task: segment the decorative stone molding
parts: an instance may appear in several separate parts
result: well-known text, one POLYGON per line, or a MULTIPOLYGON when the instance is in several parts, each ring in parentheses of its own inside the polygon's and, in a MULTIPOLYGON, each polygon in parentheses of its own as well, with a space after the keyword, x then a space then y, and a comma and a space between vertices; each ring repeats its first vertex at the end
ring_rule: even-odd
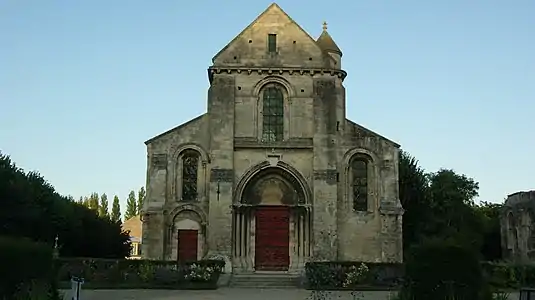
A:
POLYGON ((243 194, 247 185, 253 180, 256 175, 265 170, 270 169, 280 169, 281 172, 286 172, 288 176, 292 176, 295 181, 303 193, 304 197, 304 204, 311 204, 313 199, 311 190, 304 176, 296 169, 287 163, 283 161, 278 161, 276 166, 271 166, 271 163, 268 161, 265 161, 253 166, 247 170, 237 183, 234 195, 234 203, 241 203, 243 194))
POLYGON ((219 74, 223 73, 232 74, 234 73, 239 74, 246 71, 249 76, 252 72, 256 72, 260 75, 265 74, 269 75, 275 73, 282 75, 286 73, 290 75, 297 73, 301 75, 306 75, 313 76, 316 74, 336 76, 342 80, 344 80, 347 75, 345 71, 337 69, 313 68, 294 68, 288 67, 276 68, 257 68, 243 67, 221 66, 215 67, 213 66, 208 69, 209 80, 212 84, 214 74, 219 74))
POLYGON ((314 172, 314 180, 318 180, 323 181, 330 185, 336 184, 338 181, 338 175, 339 177, 337 170, 317 170, 315 171, 314 172))
POLYGON ((202 208, 197 205, 189 203, 181 204, 175 206, 169 211, 165 213, 166 217, 166 222, 167 226, 173 226, 175 218, 183 212, 187 211, 192 212, 197 216, 198 220, 196 220, 203 229, 207 225, 208 219, 207 215, 202 208))
POLYGON ((230 169, 221 169, 213 168, 212 170, 211 168, 210 178, 210 182, 233 182, 234 176, 234 170, 230 169))
POLYGON ((254 137, 235 137, 234 140, 234 148, 263 148, 286 149, 311 149, 313 146, 313 138, 290 138, 287 140, 276 142, 265 142, 254 137))

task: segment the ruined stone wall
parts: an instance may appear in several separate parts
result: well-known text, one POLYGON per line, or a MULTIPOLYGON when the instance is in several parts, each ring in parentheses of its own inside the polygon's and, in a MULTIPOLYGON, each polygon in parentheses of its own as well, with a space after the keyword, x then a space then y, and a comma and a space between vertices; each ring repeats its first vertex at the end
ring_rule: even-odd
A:
POLYGON ((526 262, 535 260, 535 191, 530 191, 526 192, 519 192, 509 195, 504 204, 501 214, 500 222, 501 224, 501 237, 502 251, 504 258, 514 261, 526 262))

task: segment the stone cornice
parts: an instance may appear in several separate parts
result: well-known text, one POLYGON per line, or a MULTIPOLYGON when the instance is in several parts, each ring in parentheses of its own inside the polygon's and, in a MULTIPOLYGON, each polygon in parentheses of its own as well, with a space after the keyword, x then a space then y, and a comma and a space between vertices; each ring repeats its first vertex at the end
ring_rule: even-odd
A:
POLYGON ((223 74, 221 73, 232 74, 236 73, 239 74, 245 74, 249 75, 253 73, 270 75, 279 74, 277 75, 290 74, 288 75, 296 74, 312 76, 316 74, 329 74, 332 76, 336 76, 342 80, 344 80, 347 74, 344 70, 336 69, 314 68, 303 68, 281 67, 249 67, 227 66, 212 66, 208 68, 208 75, 210 83, 212 83, 214 73, 215 74, 223 74))

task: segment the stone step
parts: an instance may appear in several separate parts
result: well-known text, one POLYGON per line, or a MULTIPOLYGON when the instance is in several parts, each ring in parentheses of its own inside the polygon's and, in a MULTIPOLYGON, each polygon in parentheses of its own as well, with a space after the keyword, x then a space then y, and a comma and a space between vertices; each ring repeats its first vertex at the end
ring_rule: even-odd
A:
POLYGON ((299 286, 299 276, 291 274, 272 273, 274 274, 235 274, 230 282, 230 287, 243 288, 283 288, 287 289, 296 288, 299 286))

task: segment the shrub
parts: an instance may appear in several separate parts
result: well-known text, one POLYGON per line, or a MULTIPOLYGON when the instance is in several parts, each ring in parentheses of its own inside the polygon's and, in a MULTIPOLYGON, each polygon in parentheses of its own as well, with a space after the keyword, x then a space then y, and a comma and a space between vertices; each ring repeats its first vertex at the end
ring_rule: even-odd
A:
POLYGON ((436 299, 434 300, 448 299, 469 300, 480 299, 484 299, 489 296, 489 291, 484 281, 481 267, 477 255, 470 249, 445 241, 430 241, 412 249, 406 264, 406 274, 405 283, 400 292, 402 299, 421 300, 436 299))
POLYGON ((58 299, 53 297, 59 297, 55 280, 52 248, 48 245, 34 242, 28 239, 8 237, 0 237, 0 277, 0 299, 33 299, 47 295, 48 299, 58 299))
POLYGON ((331 262, 310 262, 305 265, 305 273, 307 281, 307 287, 311 289, 324 289, 328 290, 347 289, 354 289, 358 288, 363 289, 372 287, 377 288, 392 288, 400 285, 404 270, 403 265, 395 263, 378 263, 337 261, 331 262))
POLYGON ((483 271, 485 278, 493 288, 500 290, 517 289, 521 287, 535 287, 535 264, 531 263, 527 264, 518 264, 502 262, 484 262, 482 265, 483 271))
POLYGON ((110 259, 76 258, 63 258, 57 260, 57 264, 59 280, 63 282, 69 281, 72 276, 84 278, 86 286, 96 288, 112 288, 116 287, 133 288, 137 287, 154 288, 171 288, 175 289, 186 288, 213 288, 217 287, 217 281, 223 268, 224 262, 217 260, 203 260, 195 262, 185 263, 181 263, 173 261, 110 259))

